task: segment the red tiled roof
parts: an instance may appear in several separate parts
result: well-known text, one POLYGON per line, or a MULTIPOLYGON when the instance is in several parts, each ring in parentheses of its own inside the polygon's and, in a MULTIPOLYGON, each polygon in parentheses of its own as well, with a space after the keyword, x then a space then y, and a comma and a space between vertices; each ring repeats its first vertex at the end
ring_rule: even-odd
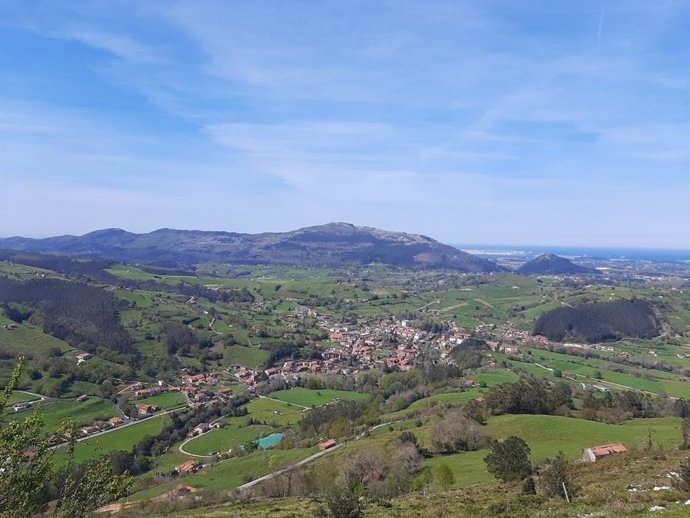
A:
POLYGON ((615 443, 617 444, 611 444, 596 446, 591 448, 593 453, 597 458, 609 455, 613 453, 622 453, 628 450, 621 444, 615 443))

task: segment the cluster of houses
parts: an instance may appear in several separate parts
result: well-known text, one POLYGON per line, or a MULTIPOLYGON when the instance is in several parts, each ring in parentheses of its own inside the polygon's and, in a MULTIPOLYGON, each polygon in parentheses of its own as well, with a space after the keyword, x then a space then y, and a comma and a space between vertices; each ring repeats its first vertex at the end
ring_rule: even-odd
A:
POLYGON ((417 328, 409 320, 400 320, 390 317, 353 325, 330 321, 328 317, 316 314, 314 310, 297 306, 293 312, 300 316, 308 315, 316 318, 318 324, 327 334, 328 340, 320 346, 321 358, 302 361, 286 361, 279 367, 252 370, 243 366, 233 366, 230 370, 238 381, 246 385, 249 390, 256 389, 267 380, 278 377, 289 383, 298 380, 302 374, 317 373, 321 372, 334 374, 355 375, 361 371, 377 368, 382 369, 406 371, 413 369, 421 350, 436 350, 441 362, 451 361, 449 354, 454 347, 473 335, 452 322, 447 323, 447 330, 442 333, 434 333, 417 328))
MULTIPOLYGON (((99 420, 95 421, 88 425, 82 426, 79 430, 80 435, 83 436, 91 435, 98 432, 104 431, 108 429, 116 427, 124 424, 124 420, 119 417, 113 417, 107 420, 99 420)), ((56 442, 60 436, 54 436, 56 442)), ((61 442, 57 442, 58 445, 61 442)))

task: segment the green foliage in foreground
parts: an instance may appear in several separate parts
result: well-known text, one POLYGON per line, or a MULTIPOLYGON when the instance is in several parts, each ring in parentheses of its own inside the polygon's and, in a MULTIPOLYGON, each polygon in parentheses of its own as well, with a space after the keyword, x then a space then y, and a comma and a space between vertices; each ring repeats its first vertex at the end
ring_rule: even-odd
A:
MULTIPOLYGON (((67 440, 67 469, 57 474, 53 462, 53 454, 43 433, 43 422, 39 413, 33 413, 23 419, 11 421, 0 428, 0 458, 3 462, 0 472, 0 518, 28 518, 43 510, 49 500, 53 501, 53 517, 76 518, 85 516, 107 502, 125 496, 132 482, 128 475, 114 476, 110 461, 106 460, 90 463, 78 469, 72 469, 77 435, 75 423, 69 423, 59 431, 67 440)), ((6 403, 17 384, 24 362, 22 358, 0 400, 0 408, 4 408, 6 403)))

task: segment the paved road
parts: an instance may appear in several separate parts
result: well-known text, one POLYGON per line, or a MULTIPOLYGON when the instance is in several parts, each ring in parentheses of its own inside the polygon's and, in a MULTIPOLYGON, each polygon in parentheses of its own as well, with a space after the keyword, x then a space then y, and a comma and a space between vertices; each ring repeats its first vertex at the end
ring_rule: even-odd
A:
MULTIPOLYGON (((634 391, 658 397, 660 394, 649 391, 613 382, 609 381, 589 378, 583 375, 573 374, 576 376, 598 384, 615 386, 616 387, 632 391, 634 391)), ((583 390, 588 386, 586 384, 574 378, 567 377, 567 379, 574 381, 582 385, 583 390)), ((538 363, 534 364, 552 373, 554 369, 546 367, 538 363)), ((674 400, 678 399, 677 397, 669 396, 667 395, 668 398, 674 400)))
POLYGON ((418 308, 414 311, 420 311, 435 304, 440 304, 441 301, 439 300, 435 300, 418 308))
MULTIPOLYGON (((368 433, 365 431, 356 436, 355 438, 350 441, 338 444, 335 446, 326 450, 320 451, 294 464, 273 472, 240 486, 234 489, 244 490, 252 487, 262 482, 276 478, 292 470, 299 468, 335 451, 350 442, 358 440, 364 437, 368 433)), ((379 428, 397 423, 398 421, 394 421, 392 422, 382 423, 368 429, 369 433, 379 428)), ((229 502, 224 505, 233 505, 235 502, 229 502)))
POLYGON ((16 392, 25 394, 36 397, 37 399, 46 400, 54 399, 47 396, 27 391, 23 390, 14 390, 14 392, 16 392))
POLYGON ((214 456, 208 455, 202 455, 194 454, 184 450, 184 446, 191 441, 206 434, 211 432, 212 430, 207 431, 209 432, 192 437, 186 439, 178 448, 179 451, 184 454, 192 457, 210 459, 214 458, 214 456))
POLYGON ((305 410, 309 410, 312 408, 294 403, 289 403, 285 401, 274 398, 269 397, 261 395, 257 397, 260 399, 265 399, 278 402, 281 403, 299 407, 305 409, 305 410))

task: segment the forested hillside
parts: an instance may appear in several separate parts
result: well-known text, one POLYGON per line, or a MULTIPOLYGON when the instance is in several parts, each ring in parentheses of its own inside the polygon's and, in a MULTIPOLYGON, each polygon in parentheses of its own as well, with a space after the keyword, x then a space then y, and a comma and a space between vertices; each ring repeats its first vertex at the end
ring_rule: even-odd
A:
POLYGON ((115 298, 112 294, 102 289, 81 283, 45 278, 19 283, 0 277, 0 301, 7 316, 18 322, 31 318, 36 323, 40 323, 44 332, 82 349, 93 351, 100 346, 115 352, 129 354, 135 352, 131 338, 120 322, 118 311, 125 308, 127 304, 124 300, 115 298))
POLYGON ((535 323, 534 334, 545 336, 552 341, 562 341, 566 339, 580 340, 591 343, 617 340, 623 338, 651 338, 659 335, 660 325, 650 305, 642 300, 635 299, 585 304, 578 307, 564 307, 555 309, 542 314, 535 323))

